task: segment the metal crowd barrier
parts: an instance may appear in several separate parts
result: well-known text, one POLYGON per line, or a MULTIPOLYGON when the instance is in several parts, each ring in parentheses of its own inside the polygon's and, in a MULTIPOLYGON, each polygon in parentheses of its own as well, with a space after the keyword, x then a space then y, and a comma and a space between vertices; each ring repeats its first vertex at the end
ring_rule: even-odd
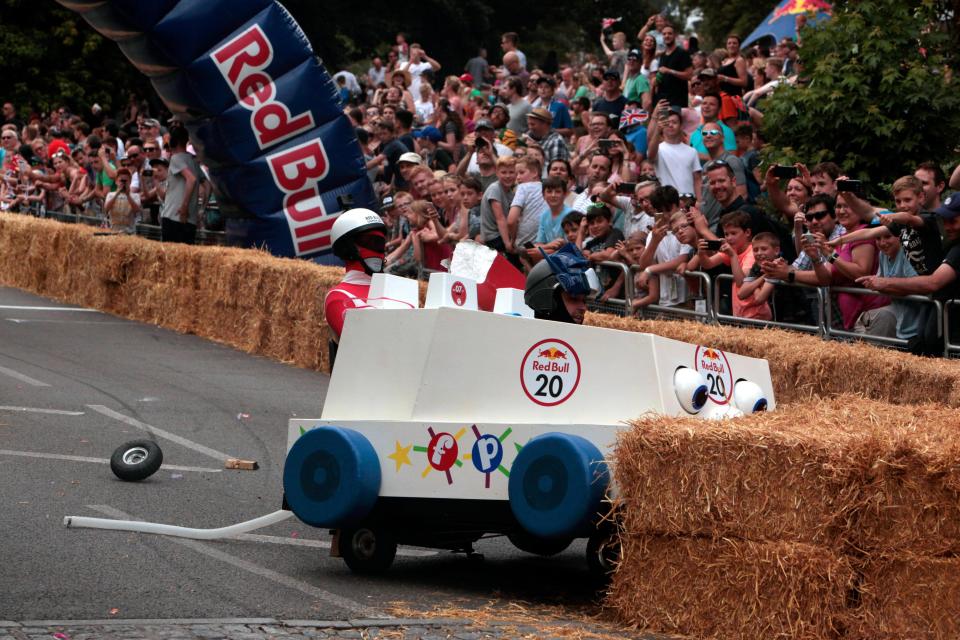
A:
POLYGON ((631 276, 630 269, 624 263, 612 261, 603 261, 596 266, 601 267, 606 267, 622 271, 624 276, 623 297, 619 298, 610 298, 606 302, 592 301, 587 304, 588 310, 615 314, 622 317, 627 317, 631 315, 632 311, 631 303, 634 296, 633 280, 631 276))
MULTIPOLYGON (((899 347, 906 347, 909 341, 894 337, 876 336, 835 328, 832 321, 832 295, 827 295, 824 310, 824 316, 826 320, 826 337, 831 338, 835 337, 859 339, 884 345, 899 347)), ((892 296, 878 293, 870 289, 846 287, 829 287, 829 293, 842 293, 865 296, 870 295, 881 295, 893 300, 930 304, 934 305, 937 321, 937 335, 944 335, 944 311, 943 304, 938 300, 925 296, 916 295, 900 296, 892 296)), ((945 356, 948 352, 948 340, 945 336, 945 356)))
MULTIPOLYGON (((103 227, 105 222, 102 218, 74 213, 53 212, 47 211, 42 217, 60 222, 71 224, 82 224, 95 227, 103 227)), ((211 246, 226 246, 226 236, 224 232, 205 229, 197 229, 197 244, 211 246)), ((136 235, 153 240, 161 240, 161 227, 140 222, 136 224, 135 231, 136 235)), ((213 217, 219 219, 219 209, 209 207, 206 211, 209 219, 213 217)), ((39 217, 30 211, 13 211, 10 213, 39 217)))
MULTIPOLYGON (((720 313, 720 298, 721 292, 719 286, 712 288, 710 297, 713 301, 714 317, 718 323, 782 328, 801 332, 814 333, 824 337, 828 334, 824 322, 824 300, 829 297, 822 288, 796 283, 789 283, 783 282, 775 285, 812 291, 817 297, 817 316, 815 325, 811 325, 770 320, 761 320, 730 315, 720 313)), ((716 279, 716 284, 725 281, 733 282, 733 274, 719 274, 716 279)))
POLYGON ((943 306, 942 326, 944 339, 944 356, 949 358, 952 353, 960 353, 960 344, 956 344, 952 342, 950 329, 951 325, 950 318, 950 308, 960 306, 960 300, 948 300, 943 306))
MULTIPOLYGON (((702 282, 701 294, 704 305, 704 310, 691 309, 675 306, 667 306, 656 304, 647 305, 639 310, 641 317, 654 316, 663 316, 683 318, 693 318, 708 323, 716 323, 715 308, 710 292, 712 291, 712 279, 708 274, 698 271, 688 271, 681 277, 698 279, 702 282)), ((633 265, 630 269, 631 275, 630 279, 632 284, 634 274, 642 270, 639 265, 633 265)), ((659 277, 658 274, 650 277, 659 277)))

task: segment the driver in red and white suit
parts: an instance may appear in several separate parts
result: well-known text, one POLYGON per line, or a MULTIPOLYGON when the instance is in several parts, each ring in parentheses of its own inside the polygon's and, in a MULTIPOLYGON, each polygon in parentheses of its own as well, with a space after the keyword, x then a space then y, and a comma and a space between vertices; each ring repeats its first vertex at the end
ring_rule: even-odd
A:
POLYGON ((334 223, 331 232, 334 254, 345 262, 346 272, 342 282, 327 293, 325 300, 325 317, 338 342, 342 332, 346 311, 357 308, 369 308, 368 299, 372 274, 382 272, 385 257, 386 227, 379 215, 367 209, 357 208, 342 213, 334 223))

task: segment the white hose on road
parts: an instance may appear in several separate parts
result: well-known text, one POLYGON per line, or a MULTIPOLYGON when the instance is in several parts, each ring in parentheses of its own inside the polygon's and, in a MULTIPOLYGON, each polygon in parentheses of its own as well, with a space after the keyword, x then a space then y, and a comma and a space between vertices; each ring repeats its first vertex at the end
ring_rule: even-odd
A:
POLYGON ((280 522, 292 516, 294 512, 285 510, 280 510, 270 514, 251 520, 220 528, 212 529, 201 529, 146 522, 75 516, 65 516, 64 525, 69 528, 88 528, 138 532, 202 540, 212 540, 228 538, 280 522))

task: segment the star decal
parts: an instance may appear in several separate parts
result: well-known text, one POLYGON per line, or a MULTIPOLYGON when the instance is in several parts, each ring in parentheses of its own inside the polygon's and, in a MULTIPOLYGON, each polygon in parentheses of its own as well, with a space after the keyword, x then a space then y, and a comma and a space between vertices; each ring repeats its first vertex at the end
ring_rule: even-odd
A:
POLYGON ((409 457, 409 453, 413 445, 402 446, 399 441, 396 441, 395 453, 388 455, 389 458, 395 461, 396 467, 396 472, 399 472, 404 464, 413 466, 409 457))

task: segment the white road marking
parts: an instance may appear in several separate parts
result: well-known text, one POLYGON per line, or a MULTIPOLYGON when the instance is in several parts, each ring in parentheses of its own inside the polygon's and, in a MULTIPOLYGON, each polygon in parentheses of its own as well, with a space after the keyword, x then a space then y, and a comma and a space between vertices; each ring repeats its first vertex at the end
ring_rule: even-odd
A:
POLYGON ((60 320, 38 319, 5 318, 6 320, 17 324, 24 324, 28 323, 35 324, 39 323, 54 324, 77 324, 110 325, 129 324, 129 322, 117 321, 94 321, 72 320, 60 320))
MULTIPOLYGON (((360 603, 324 590, 312 585, 223 552, 210 544, 182 538, 166 537, 170 542, 189 548, 202 554, 276 583, 298 591, 312 597, 320 599, 334 606, 372 618, 389 619, 390 617, 360 603)), ((133 516, 107 505, 87 505, 90 509, 111 517, 125 519, 133 519, 133 516)))
POLYGON ((82 411, 73 411, 26 407, 10 406, 0 406, 0 411, 35 413, 71 416, 81 416, 86 414, 82 411))
POLYGON ((3 367, 0 367, 0 373, 19 380, 30 385, 38 387, 50 387, 51 385, 28 376, 11 369, 3 367))
POLYGON ((87 407, 101 414, 152 434, 179 444, 216 460, 224 462, 229 458, 234 457, 197 443, 183 437, 147 424, 113 410, 103 405, 87 405, 87 407))
MULTIPOLYGON (((81 456, 35 452, 17 451, 0 449, 0 455, 57 460, 103 464, 110 464, 110 459, 81 456)), ((223 469, 208 468, 163 464, 160 469, 167 470, 214 473, 221 473, 223 469)))
POLYGON ((14 310, 37 311, 56 311, 71 312, 94 313, 103 313, 97 310, 82 308, 61 307, 33 306, 0 305, 0 310, 14 310))
MULTIPOLYGON (((240 534, 230 539, 246 541, 293 546, 300 546, 328 549, 332 546, 330 541, 295 538, 287 538, 276 536, 257 534, 240 534)), ((437 555, 436 551, 403 548, 399 548, 397 552, 397 556, 422 557, 427 557, 437 555)))

